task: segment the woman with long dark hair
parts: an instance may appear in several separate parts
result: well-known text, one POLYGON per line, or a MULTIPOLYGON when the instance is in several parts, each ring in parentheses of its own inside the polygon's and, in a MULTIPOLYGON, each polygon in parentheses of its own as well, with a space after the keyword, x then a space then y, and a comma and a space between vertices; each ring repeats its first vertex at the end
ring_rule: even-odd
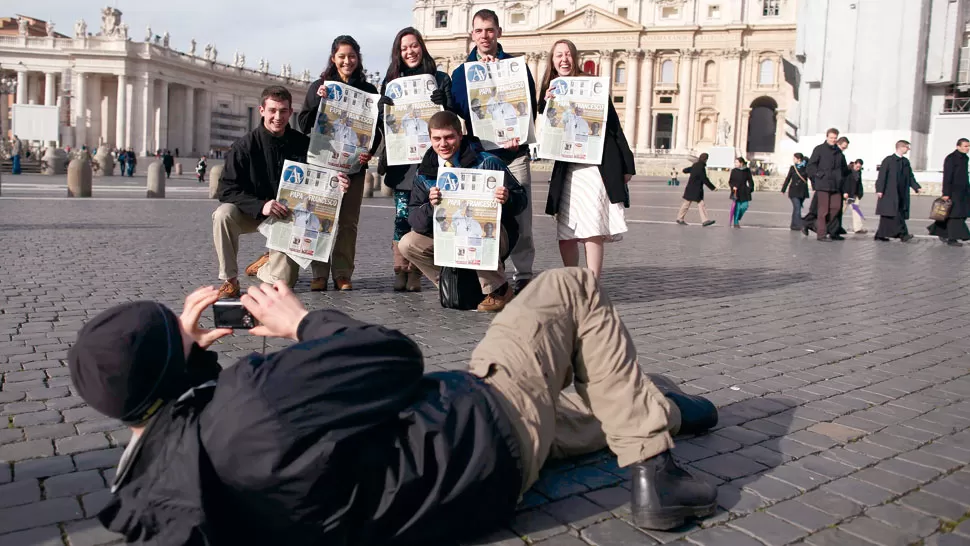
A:
POLYGON ((795 153, 793 157, 793 164, 788 173, 781 190, 782 193, 787 192, 792 205, 792 215, 790 229, 794 231, 799 231, 803 228, 801 213, 804 202, 809 197, 809 189, 808 178, 806 173, 807 159, 802 153, 795 153))
MULTIPOLYGON (((355 266, 356 245, 361 204, 363 196, 365 171, 374 151, 380 144, 380 138, 376 138, 370 152, 360 155, 361 168, 356 173, 348 175, 351 183, 350 188, 344 195, 340 208, 336 236, 330 262, 312 261, 313 279, 310 286, 313 291, 326 291, 329 277, 332 272, 335 288, 342 291, 352 290, 352 277, 355 266)), ((312 130, 322 97, 326 92, 324 81, 340 82, 370 94, 378 94, 376 87, 366 81, 360 54, 360 46, 352 36, 343 35, 337 37, 332 44, 328 65, 317 80, 310 85, 303 107, 298 117, 301 131, 308 135, 312 130)))
MULTIPOLYGON (((564 266, 579 266, 579 243, 584 245, 587 267, 600 278, 604 259, 604 243, 619 240, 627 228, 624 218, 624 207, 629 207, 629 195, 627 184, 635 173, 634 158, 623 132, 615 109, 610 99, 608 106, 602 161, 599 165, 593 165, 556 161, 552 173, 545 212, 556 217, 560 252, 564 266)), ((539 91, 539 112, 546 110, 546 102, 553 97, 549 87, 552 80, 558 77, 581 76, 577 48, 570 40, 558 40, 549 53, 549 63, 539 91)))
MULTIPOLYGON (((426 74, 435 76, 437 88, 431 95, 432 102, 454 112, 455 106, 451 91, 452 82, 450 76, 438 70, 435 61, 426 48, 424 40, 420 32, 410 26, 398 32, 393 42, 390 57, 390 63, 380 90, 382 104, 393 104, 392 100, 384 95, 387 84, 398 78, 426 74)), ((379 167, 385 175, 384 184, 394 190, 395 214, 392 246, 393 252, 393 267, 395 275, 394 290, 416 292, 421 290, 421 272, 410 264, 398 249, 399 240, 411 230, 408 221, 408 206, 412 185, 412 180, 419 165, 408 165, 386 166, 386 151, 382 155, 379 167)), ((384 130, 382 119, 378 124, 379 130, 384 130)))
POLYGON ((729 182, 729 186, 731 190, 731 198, 734 202, 732 209, 731 223, 734 228, 740 228, 740 221, 747 210, 755 188, 753 178, 747 162, 743 157, 737 157, 735 161, 735 166, 730 173, 729 182))

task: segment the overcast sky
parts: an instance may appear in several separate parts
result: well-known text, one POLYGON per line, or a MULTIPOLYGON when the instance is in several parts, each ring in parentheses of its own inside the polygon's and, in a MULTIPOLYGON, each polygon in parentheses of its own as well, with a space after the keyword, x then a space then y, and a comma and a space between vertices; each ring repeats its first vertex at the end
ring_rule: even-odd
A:
POLYGON ((186 52, 193 37, 197 43, 197 54, 201 55, 205 43, 216 44, 221 62, 231 62, 235 50, 245 54, 247 67, 256 68, 260 57, 269 59, 271 71, 278 72, 282 63, 291 63, 294 76, 308 68, 314 77, 325 67, 332 39, 341 34, 350 34, 361 44, 365 70, 384 73, 387 67, 391 42, 397 31, 412 24, 412 0, 285 0, 280 1, 252 0, 1 0, 0 16, 19 14, 55 22, 55 31, 73 36, 74 21, 84 18, 89 32, 97 33, 101 24, 101 9, 108 4, 122 11, 122 21, 129 25, 129 36, 136 41, 144 40, 147 24, 155 34, 171 33, 171 47, 186 52))

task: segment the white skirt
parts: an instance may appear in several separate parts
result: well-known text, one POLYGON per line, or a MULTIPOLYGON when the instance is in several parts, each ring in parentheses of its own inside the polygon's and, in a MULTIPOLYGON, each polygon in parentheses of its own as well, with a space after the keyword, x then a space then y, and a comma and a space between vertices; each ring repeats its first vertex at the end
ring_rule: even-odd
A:
POLYGON ((558 227, 557 232, 558 240, 585 239, 595 237, 605 237, 607 242, 615 242, 622 239, 622 234, 628 230, 625 220, 623 203, 610 203, 598 166, 572 163, 568 168, 562 193, 557 220, 558 227))

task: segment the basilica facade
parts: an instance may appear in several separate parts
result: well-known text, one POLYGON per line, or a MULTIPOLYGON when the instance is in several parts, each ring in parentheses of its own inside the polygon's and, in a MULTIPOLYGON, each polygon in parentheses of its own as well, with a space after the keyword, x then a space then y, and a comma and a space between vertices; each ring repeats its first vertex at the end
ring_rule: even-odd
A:
POLYGON ((271 70, 267 61, 260 60, 255 68, 247 66, 244 54, 219 52, 215 44, 196 43, 194 38, 181 50, 175 47, 167 31, 130 31, 116 8, 102 9, 100 28, 90 28, 83 19, 74 23, 73 28, 57 29, 49 22, 25 16, 0 18, 0 78, 16 81, 15 92, 0 96, 0 124, 3 136, 10 137, 11 106, 15 104, 58 106, 60 124, 58 146, 133 148, 138 154, 153 154, 160 149, 180 150, 181 155, 228 149, 232 142, 259 124, 259 96, 266 85, 283 85, 293 94, 296 110, 300 107, 311 77, 307 70, 295 75, 287 63, 271 70))
POLYGON ((716 146, 734 147, 737 153, 767 163, 789 163, 785 142, 791 135, 790 109, 794 101, 791 58, 796 44, 796 0, 416 0, 413 10, 413 25, 424 34, 429 48, 442 70, 451 71, 464 60, 474 46, 469 37, 474 12, 487 8, 497 12, 503 31, 501 42, 507 53, 525 56, 538 85, 548 66, 548 54, 553 42, 564 38, 573 41, 581 53, 581 66, 587 74, 610 77, 613 101, 631 146, 639 155, 681 154, 694 156, 716 146))

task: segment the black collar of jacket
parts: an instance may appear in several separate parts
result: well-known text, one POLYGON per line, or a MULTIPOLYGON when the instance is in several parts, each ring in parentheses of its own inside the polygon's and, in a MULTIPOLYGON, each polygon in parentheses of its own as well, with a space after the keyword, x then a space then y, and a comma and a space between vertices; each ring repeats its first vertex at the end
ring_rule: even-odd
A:
MULTIPOLYGON (((436 180, 439 166, 438 155, 432 147, 426 153, 418 169, 418 173, 429 179, 436 180)), ((456 167, 467 168, 473 167, 478 162, 478 156, 474 145, 468 137, 464 137, 459 152, 459 165, 456 167)))

